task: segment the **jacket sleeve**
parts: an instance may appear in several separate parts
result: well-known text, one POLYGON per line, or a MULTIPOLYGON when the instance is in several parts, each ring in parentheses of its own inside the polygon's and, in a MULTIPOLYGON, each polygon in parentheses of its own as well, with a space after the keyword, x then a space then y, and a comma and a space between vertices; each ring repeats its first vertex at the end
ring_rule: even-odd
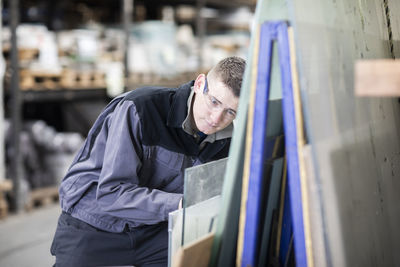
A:
POLYGON ((123 101, 118 105, 114 111, 112 119, 108 121, 108 134, 102 168, 100 175, 97 191, 97 199, 103 210, 111 215, 139 223, 148 224, 155 224, 162 221, 168 220, 168 213, 177 209, 181 198, 183 194, 170 193, 155 189, 151 189, 139 186, 139 179, 138 174, 142 165, 143 151, 141 141, 141 129, 139 117, 133 102, 129 101, 123 101))

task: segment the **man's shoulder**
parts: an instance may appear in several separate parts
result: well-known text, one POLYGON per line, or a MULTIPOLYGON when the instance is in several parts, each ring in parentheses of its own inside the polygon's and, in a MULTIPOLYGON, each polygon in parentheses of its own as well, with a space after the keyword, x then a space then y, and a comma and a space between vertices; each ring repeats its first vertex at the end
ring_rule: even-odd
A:
POLYGON ((186 149, 184 144, 189 138, 185 132, 181 128, 171 125, 171 121, 175 121, 180 126, 187 113, 187 100, 191 90, 192 82, 183 85, 177 88, 151 87, 146 87, 140 88, 126 94, 123 101, 132 101, 139 117, 142 131, 142 144, 149 146, 160 146, 169 150, 180 153, 186 153, 186 149))
POLYGON ((143 102, 144 101, 155 101, 153 100, 168 98, 173 95, 177 92, 183 90, 190 90, 191 86, 191 83, 187 83, 175 88, 171 88, 158 86, 147 86, 138 88, 131 91, 127 93, 123 99, 124 101, 128 100, 136 102, 137 101, 143 102))
POLYGON ((156 101, 161 99, 168 98, 168 95, 173 94, 176 89, 177 88, 171 88, 159 87, 150 86, 146 87, 142 87, 131 91, 126 94, 121 101, 132 101, 136 103, 144 103, 150 101, 156 101))

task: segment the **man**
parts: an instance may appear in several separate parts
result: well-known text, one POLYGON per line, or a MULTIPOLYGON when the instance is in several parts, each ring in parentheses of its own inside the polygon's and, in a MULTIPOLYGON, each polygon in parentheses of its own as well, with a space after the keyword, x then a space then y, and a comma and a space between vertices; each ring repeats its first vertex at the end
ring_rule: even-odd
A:
POLYGON ((168 239, 167 224, 169 212, 176 210, 180 206, 183 190, 183 173, 185 168, 222 158, 227 156, 233 127, 232 122, 236 115, 245 63, 243 59, 236 57, 229 57, 219 62, 207 75, 201 74, 193 81, 174 89, 153 87, 140 88, 124 94, 114 99, 99 116, 89 133, 84 145, 78 153, 60 186, 60 201, 63 212, 60 217, 51 249, 52 254, 56 256, 56 266, 108 266, 112 265, 167 266, 168 239))

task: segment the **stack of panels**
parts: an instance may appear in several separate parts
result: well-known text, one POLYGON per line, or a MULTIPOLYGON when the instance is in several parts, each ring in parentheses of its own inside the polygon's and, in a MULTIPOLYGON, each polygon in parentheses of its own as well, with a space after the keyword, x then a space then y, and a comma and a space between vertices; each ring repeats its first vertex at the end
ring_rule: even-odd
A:
MULTIPOLYGON (((252 227, 247 229, 253 231, 251 259, 251 266, 261 266, 266 262, 288 264, 289 247, 294 245, 296 266, 396 266, 400 261, 400 254, 396 253, 400 248, 400 214, 396 205, 400 200, 400 138, 400 108, 396 99, 382 98, 355 98, 353 91, 353 67, 355 60, 362 58, 388 58, 400 56, 400 21, 396 16, 400 11, 400 4, 393 0, 335 1, 322 1, 302 0, 294 1, 270 0, 257 2, 255 25, 260 25, 267 20, 286 20, 293 25, 298 63, 294 64, 298 69, 307 145, 298 148, 299 161, 304 160, 306 176, 303 180, 300 206, 306 208, 306 213, 293 206, 298 204, 293 198, 292 190, 299 190, 300 185, 290 186, 290 159, 287 159, 288 173, 286 186, 284 172, 285 161, 283 155, 273 157, 267 152, 261 154, 262 166, 255 206, 258 213, 252 227), (298 254, 298 250, 307 253, 307 261, 298 254), (299 229, 304 231, 304 238, 296 238, 299 229)), ((258 47, 260 32, 254 28, 236 123, 222 191, 220 209, 213 245, 210 266, 234 266, 236 260, 241 259, 235 264, 242 265, 247 256, 246 249, 241 249, 240 242, 245 243, 246 229, 241 230, 239 220, 243 193, 248 195, 250 189, 244 188, 245 170, 246 139, 253 137, 248 131, 248 118, 250 111, 251 89, 258 80, 256 67, 259 54, 258 47)), ((270 90, 268 100, 268 115, 275 100, 283 99, 279 59, 278 51, 274 49, 272 59, 264 64, 270 64, 270 90)), ((287 156, 287 131, 270 125, 272 119, 283 118, 284 114, 268 117, 265 141, 272 141, 271 137, 285 136, 287 156), (271 134, 272 128, 279 129, 277 133, 271 134)), ((244 223, 250 225, 251 221, 245 212, 244 223)), ((287 123, 284 117, 283 124, 287 123)))

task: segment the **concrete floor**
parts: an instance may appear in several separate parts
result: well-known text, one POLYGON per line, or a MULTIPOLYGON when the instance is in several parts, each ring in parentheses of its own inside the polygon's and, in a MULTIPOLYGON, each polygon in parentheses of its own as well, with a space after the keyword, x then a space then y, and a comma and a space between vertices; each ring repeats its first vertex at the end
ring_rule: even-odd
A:
POLYGON ((56 260, 50 253, 50 247, 57 223, 61 210, 58 204, 53 204, 48 206, 34 209, 30 212, 21 212, 20 214, 8 216, 5 220, 0 220, 0 266, 9 267, 41 267, 52 266, 56 260))

